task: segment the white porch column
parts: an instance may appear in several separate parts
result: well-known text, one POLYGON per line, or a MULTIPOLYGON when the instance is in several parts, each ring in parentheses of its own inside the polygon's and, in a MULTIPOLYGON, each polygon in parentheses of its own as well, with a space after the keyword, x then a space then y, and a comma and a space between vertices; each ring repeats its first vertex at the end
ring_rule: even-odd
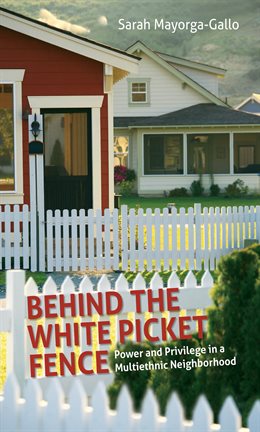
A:
POLYGON ((188 164, 187 157, 187 135, 185 132, 183 135, 183 174, 186 175, 187 175, 188 172, 187 168, 188 164))
POLYGON ((109 161, 108 159, 109 169, 109 206, 110 210, 114 210, 114 149, 114 142, 113 121, 113 95, 111 91, 107 96, 108 98, 108 155, 109 161))
POLYGON ((230 173, 231 175, 234 174, 234 135, 232 131, 230 134, 230 141, 229 139, 230 147, 230 173))
POLYGON ((93 209, 101 209, 102 202, 101 191, 101 129, 100 112, 100 108, 92 108, 92 159, 93 175, 92 173, 93 183, 92 189, 93 195, 93 209))

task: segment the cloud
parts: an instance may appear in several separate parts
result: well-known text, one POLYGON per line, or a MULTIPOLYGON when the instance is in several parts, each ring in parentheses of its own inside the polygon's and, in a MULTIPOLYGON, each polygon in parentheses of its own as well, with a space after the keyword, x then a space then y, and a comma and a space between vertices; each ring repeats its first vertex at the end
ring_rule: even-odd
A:
POLYGON ((78 34, 85 34, 90 32, 90 29, 85 27, 73 24, 67 21, 58 19, 57 17, 46 9, 41 9, 40 11, 40 15, 38 20, 45 23, 63 30, 78 34))
POLYGON ((106 26, 108 23, 107 17, 105 16, 100 16, 98 19, 98 23, 103 26, 106 26))

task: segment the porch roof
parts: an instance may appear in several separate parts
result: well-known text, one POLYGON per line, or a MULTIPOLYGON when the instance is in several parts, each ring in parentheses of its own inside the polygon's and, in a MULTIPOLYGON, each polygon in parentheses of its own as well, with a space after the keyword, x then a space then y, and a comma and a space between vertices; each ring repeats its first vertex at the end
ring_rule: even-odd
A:
POLYGON ((114 117, 114 128, 120 128, 129 127, 133 128, 148 127, 164 127, 187 126, 226 126, 230 125, 239 126, 260 126, 260 120, 259 116, 239 111, 226 107, 217 105, 213 103, 203 103, 192 106, 176 111, 157 116, 135 117, 114 117))

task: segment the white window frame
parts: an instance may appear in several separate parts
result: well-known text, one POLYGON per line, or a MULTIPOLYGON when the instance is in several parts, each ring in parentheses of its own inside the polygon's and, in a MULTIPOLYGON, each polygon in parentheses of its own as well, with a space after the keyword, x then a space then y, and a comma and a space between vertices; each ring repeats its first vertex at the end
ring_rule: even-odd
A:
POLYGON ((23 146, 22 123, 22 83, 25 71, 24 69, 0 69, 0 84, 9 84, 13 85, 13 111, 14 133, 14 191, 0 191, 0 205, 11 204, 23 204, 24 200, 23 183, 23 146))
POLYGON ((149 106, 150 104, 150 78, 131 78, 129 79, 128 80, 128 102, 129 106, 149 106), (133 92, 132 87, 133 84, 145 84, 146 88, 145 92, 133 92), (133 93, 138 94, 145 94, 146 96, 146 100, 144 101, 133 101, 132 97, 133 93))

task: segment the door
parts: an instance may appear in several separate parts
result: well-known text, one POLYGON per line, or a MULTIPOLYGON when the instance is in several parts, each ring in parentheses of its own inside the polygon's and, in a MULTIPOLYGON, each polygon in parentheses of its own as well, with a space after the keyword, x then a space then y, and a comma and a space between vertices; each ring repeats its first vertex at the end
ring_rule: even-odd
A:
POLYGON ((58 110, 46 109, 41 111, 43 115, 44 139, 44 150, 45 178, 44 182, 45 192, 45 209, 62 209, 88 209, 92 207, 92 177, 91 138, 91 110, 71 109, 64 109, 58 110))

